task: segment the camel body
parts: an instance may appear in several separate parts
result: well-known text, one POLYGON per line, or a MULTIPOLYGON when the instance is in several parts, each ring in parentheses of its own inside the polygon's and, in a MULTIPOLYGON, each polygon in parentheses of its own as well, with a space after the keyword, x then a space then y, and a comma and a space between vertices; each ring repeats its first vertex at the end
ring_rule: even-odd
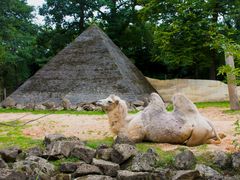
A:
POLYGON ((131 140, 135 142, 148 141, 162 143, 185 144, 188 146, 193 146, 202 144, 207 143, 212 143, 215 139, 220 140, 213 126, 208 119, 202 116, 199 112, 194 104, 187 98, 183 95, 179 94, 173 96, 173 102, 174 110, 171 112, 167 112, 165 105, 160 96, 156 93, 152 93, 150 97, 150 102, 148 106, 142 111, 133 116, 134 117, 129 117, 127 113, 127 107, 126 102, 119 98, 118 96, 112 95, 105 99, 97 101, 97 104, 101 105, 108 114, 110 126, 113 133, 117 135, 122 135, 126 136, 131 140))

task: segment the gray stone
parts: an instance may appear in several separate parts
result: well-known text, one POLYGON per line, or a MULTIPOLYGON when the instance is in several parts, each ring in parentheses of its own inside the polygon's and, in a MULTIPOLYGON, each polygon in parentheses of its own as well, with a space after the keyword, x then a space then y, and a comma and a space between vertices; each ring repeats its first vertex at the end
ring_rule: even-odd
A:
POLYGON ((87 103, 82 106, 83 110, 88 111, 94 111, 95 107, 94 105, 90 103, 87 103))
POLYGON ((36 104, 34 108, 36 110, 46 110, 46 107, 44 105, 40 104, 36 104))
POLYGON ((239 170, 240 168, 240 152, 236 152, 232 154, 232 165, 235 170, 239 170))
POLYGON ((225 152, 221 151, 215 151, 214 153, 213 160, 214 164, 215 164, 219 167, 223 169, 226 169, 231 167, 231 157, 226 154, 225 152))
POLYGON ((91 163, 93 159, 95 156, 96 150, 93 149, 88 147, 82 146, 75 146, 71 152, 71 156, 78 158, 81 160, 85 161, 87 163, 91 163))
POLYGON ((202 177, 208 180, 222 180, 223 178, 223 177, 220 173, 208 166, 201 164, 197 164, 196 166, 196 170, 198 170, 201 176, 202 177))
POLYGON ((63 140, 55 141, 48 145, 46 149, 46 150, 43 155, 51 159, 58 159, 62 157, 62 156, 67 157, 69 157, 71 153, 75 146, 83 146, 84 144, 82 141, 66 138, 63 140))
POLYGON ((15 100, 13 98, 9 97, 5 99, 1 104, 3 108, 15 108, 16 104, 15 100))
POLYGON ((165 169, 161 168, 158 168, 154 169, 154 170, 152 174, 152 179, 156 180, 154 179, 159 180, 159 179, 162 180, 169 180, 177 173, 172 169, 167 168, 165 169))
POLYGON ((115 177, 117 175, 117 171, 121 169, 120 168, 119 164, 113 163, 108 161, 97 159, 93 159, 93 160, 92 164, 99 167, 100 169, 105 175, 115 177))
POLYGON ((35 104, 30 102, 26 104, 24 108, 25 109, 30 110, 34 110, 35 108, 35 104))
POLYGON ((128 168, 129 170, 134 171, 153 171, 159 158, 157 154, 153 149, 149 149, 146 153, 139 153, 134 157, 130 163, 130 166, 128 168))
POLYGON ((4 168, 0 168, 0 180, 27 180, 28 178, 24 172, 18 172, 14 170, 4 168))
POLYGON ((84 163, 82 162, 65 162, 67 163, 62 163, 59 168, 59 171, 65 173, 71 173, 75 172, 80 165, 84 163))
POLYGON ((172 180, 193 180, 200 179, 200 174, 198 170, 180 170, 182 171, 177 171, 176 175, 172 177, 172 180))
POLYGON ((134 145, 136 144, 132 141, 126 136, 122 135, 118 135, 116 139, 115 139, 113 144, 115 145, 116 144, 127 144, 134 145))
POLYGON ((151 175, 149 173, 145 172, 133 172, 125 170, 119 170, 117 175, 117 179, 120 180, 147 180, 151 179, 151 175))
POLYGON ((116 178, 109 177, 111 176, 99 175, 86 175, 88 176, 84 176, 76 178, 75 180, 113 180, 116 178))
POLYGON ((8 168, 8 166, 6 162, 0 157, 0 168, 8 168))
POLYGON ((236 175, 232 176, 224 176, 224 178, 222 179, 227 180, 239 180, 240 179, 240 175, 236 175))
POLYGON ((106 160, 106 161, 111 160, 111 154, 113 150, 113 148, 109 148, 108 146, 100 146, 96 151, 96 158, 106 160))
POLYGON ((135 146, 134 146, 127 144, 116 144, 113 146, 113 150, 111 154, 111 160, 115 163, 116 163, 120 164, 137 154, 137 150, 136 150, 135 146))
POLYGON ((53 174, 54 170, 54 165, 53 165, 46 160, 40 157, 34 156, 30 156, 25 159, 26 160, 15 162, 13 165, 13 169, 23 172, 25 172, 29 175, 36 175, 40 177, 45 178, 49 177, 53 174))
POLYGON ((0 151, 0 155, 1 155, 4 161, 9 162, 15 162, 17 158, 17 156, 23 151, 19 148, 17 147, 13 147, 11 148, 5 149, 0 151))
POLYGON ((136 107, 144 106, 145 103, 142 101, 138 100, 131 103, 136 107))
POLYGON ((29 149, 28 148, 27 152, 26 152, 28 156, 39 156, 39 157, 43 156, 43 150, 41 148, 37 147, 34 147, 29 149))
POLYGON ((52 180, 71 180, 72 178, 71 174, 58 174, 53 178, 50 179, 52 180))
POLYGON ((77 169, 73 175, 75 178, 81 176, 92 174, 102 174, 101 170, 97 166, 83 163, 83 164, 80 165, 77 169))
POLYGON ((25 107, 23 104, 16 104, 16 109, 22 110, 26 108, 25 107))
POLYGON ((41 105, 43 105, 47 108, 45 109, 52 110, 56 107, 56 104, 53 102, 49 101, 45 102, 41 105))
POLYGON ((43 142, 44 142, 45 146, 47 146, 53 142, 56 141, 62 140, 66 138, 64 135, 60 134, 48 134, 50 135, 46 135, 43 142))
POLYGON ((66 98, 62 98, 62 104, 61 104, 63 108, 63 109, 68 110, 72 109, 71 108, 71 104, 70 100, 66 98))
POLYGON ((193 169, 196 163, 196 159, 194 155, 191 151, 187 150, 184 150, 184 151, 176 155, 175 159, 174 164, 177 169, 184 170, 193 169))

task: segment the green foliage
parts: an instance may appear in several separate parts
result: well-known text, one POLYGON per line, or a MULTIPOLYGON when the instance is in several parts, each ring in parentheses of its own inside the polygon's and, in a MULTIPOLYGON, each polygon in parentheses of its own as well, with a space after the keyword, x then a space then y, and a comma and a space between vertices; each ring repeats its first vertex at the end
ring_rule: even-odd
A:
POLYGON ((240 122, 238 119, 234 124, 235 126, 234 131, 235 129, 235 134, 234 134, 236 138, 233 140, 233 143, 237 149, 240 149, 240 143, 239 139, 240 133, 240 122))
POLYGON ((38 146, 42 146, 42 140, 34 139, 24 136, 22 132, 23 128, 24 127, 20 126, 17 125, 20 125, 20 122, 16 121, 13 121, 15 122, 8 123, 10 126, 5 126, 0 124, 0 149, 11 147, 13 146, 17 146, 23 149, 27 149, 31 147, 38 146), (16 126, 18 126, 18 127, 10 127, 12 126, 11 125, 16 126))

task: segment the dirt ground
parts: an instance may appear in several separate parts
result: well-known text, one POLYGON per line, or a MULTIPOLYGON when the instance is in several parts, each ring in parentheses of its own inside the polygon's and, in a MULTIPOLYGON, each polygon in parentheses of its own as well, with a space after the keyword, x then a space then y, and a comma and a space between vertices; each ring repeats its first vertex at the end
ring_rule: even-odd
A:
MULTIPOLYGON (((29 124, 23 131, 26 136, 30 136, 34 138, 43 138, 45 135, 53 133, 61 133, 67 136, 76 136, 83 140, 102 139, 113 136, 109 129, 108 120, 106 115, 81 115, 59 114, 54 114, 46 115, 26 113, 2 113, 0 116, 0 122, 8 121, 17 120, 24 122, 34 119, 41 118, 29 124)), ((240 114, 229 114, 223 113, 223 108, 212 108, 207 108, 199 109, 202 114, 210 119, 213 123, 216 128, 217 132, 222 133, 226 135, 221 144, 215 145, 212 144, 205 147, 209 150, 215 150, 234 151, 234 146, 231 144, 234 138, 234 122, 240 118, 240 114)), ((165 144, 156 144, 164 150, 172 150, 177 149, 178 145, 165 144)), ((200 147, 193 147, 192 150, 196 150, 200 147)))

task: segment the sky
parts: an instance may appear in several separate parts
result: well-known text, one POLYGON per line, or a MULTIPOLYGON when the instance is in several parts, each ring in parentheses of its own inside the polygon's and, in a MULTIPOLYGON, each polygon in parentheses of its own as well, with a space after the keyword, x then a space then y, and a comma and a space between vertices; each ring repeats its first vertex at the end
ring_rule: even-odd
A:
MULTIPOLYGON (((36 9, 44 3, 44 0, 27 0, 27 3, 32 6, 34 6, 36 10, 38 10, 36 9)), ((36 14, 36 18, 34 20, 35 23, 41 25, 45 24, 44 23, 44 17, 39 15, 37 15, 37 11, 35 12, 34 13, 36 14)))

